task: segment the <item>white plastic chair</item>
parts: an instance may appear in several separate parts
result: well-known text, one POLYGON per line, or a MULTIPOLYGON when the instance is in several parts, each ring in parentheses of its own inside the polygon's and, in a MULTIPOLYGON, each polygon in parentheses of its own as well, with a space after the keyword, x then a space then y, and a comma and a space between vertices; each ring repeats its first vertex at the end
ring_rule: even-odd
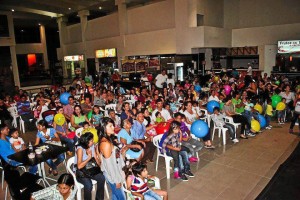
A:
POLYGON ((25 133, 25 123, 20 115, 19 120, 19 124, 21 132, 25 133))
POLYGON ((118 104, 109 104, 105 106, 105 113, 104 113, 107 118, 108 115, 108 111, 111 109, 115 111, 116 111, 116 105, 118 104))
POLYGON ((134 106, 135 102, 135 101, 136 100, 127 100, 124 102, 128 102, 130 105, 131 110, 134 106))
POLYGON ((173 161, 173 158, 169 156, 166 155, 166 153, 162 153, 161 150, 162 149, 159 145, 161 139, 163 135, 163 134, 159 135, 158 135, 153 138, 153 144, 156 146, 157 150, 156 168, 156 172, 158 169, 158 165, 159 157, 163 157, 165 159, 165 163, 166 169, 167 179, 170 179, 170 170, 171 168, 170 163, 172 159, 173 161))
POLYGON ((234 123, 233 118, 228 116, 224 116, 226 117, 224 118, 226 123, 232 124, 234 126, 235 130, 235 134, 236 134, 238 126, 242 125, 240 124, 242 123, 234 123))
POLYGON ((81 137, 83 129, 83 127, 77 129, 76 128, 75 133, 77 137, 81 137))
POLYGON ((13 107, 10 107, 7 109, 12 117, 13 118, 12 122, 12 126, 16 128, 17 128, 17 120, 20 116, 18 115, 17 108, 16 106, 11 106, 13 107))
MULTIPOLYGON (((81 200, 82 198, 82 190, 84 187, 84 185, 78 182, 76 178, 76 176, 71 168, 71 167, 74 163, 75 162, 75 158, 74 156, 70 158, 69 159, 67 162, 67 168, 68 174, 69 172, 72 176, 74 180, 75 184, 76 187, 78 188, 77 193, 77 200, 81 200)), ((104 187, 106 195, 108 199, 110 198, 106 182, 104 186, 104 187)), ((96 189, 96 185, 98 183, 94 180, 92 180, 93 187, 93 191, 97 190, 96 189)))
POLYGON ((213 132, 212 135, 212 140, 213 142, 215 131, 217 130, 219 131, 218 134, 219 139, 221 134, 222 134, 223 141, 223 145, 226 145, 226 132, 228 129, 229 128, 225 128, 222 126, 217 126, 214 120, 213 132))

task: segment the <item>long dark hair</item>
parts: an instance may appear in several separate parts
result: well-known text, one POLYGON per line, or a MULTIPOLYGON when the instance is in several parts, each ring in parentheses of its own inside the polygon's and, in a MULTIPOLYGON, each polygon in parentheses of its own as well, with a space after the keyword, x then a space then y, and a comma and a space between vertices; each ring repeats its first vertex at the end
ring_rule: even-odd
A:
POLYGON ((75 182, 74 184, 74 180, 71 174, 67 173, 65 173, 61 175, 58 179, 57 184, 64 184, 69 186, 70 187, 74 186, 75 182))
POLYGON ((43 119, 37 122, 39 123, 36 124, 43 126, 45 126, 45 128, 49 128, 48 124, 46 120, 43 119))
POLYGON ((100 141, 103 138, 107 139, 107 140, 113 144, 113 145, 118 147, 118 145, 116 141, 115 142, 116 136, 114 135, 110 135, 112 136, 107 135, 106 128, 106 126, 110 123, 112 123, 114 126, 114 122, 111 118, 107 117, 104 117, 102 120, 102 126, 99 126, 99 128, 97 130, 99 138, 100 141))
POLYGON ((75 111, 75 110, 77 107, 80 108, 81 112, 80 111, 81 115, 85 115, 84 114, 80 105, 75 105, 74 108, 74 112, 73 113, 77 118, 78 116, 75 111))
POLYGON ((174 121, 171 122, 170 127, 168 132, 168 136, 174 133, 174 129, 176 128, 180 128, 181 125, 180 122, 178 122, 174 120, 174 121))
POLYGON ((85 134, 81 135, 81 136, 78 140, 78 144, 75 146, 80 146, 85 149, 87 149, 90 147, 88 146, 91 139, 92 140, 93 138, 93 134, 90 132, 86 132, 85 134))

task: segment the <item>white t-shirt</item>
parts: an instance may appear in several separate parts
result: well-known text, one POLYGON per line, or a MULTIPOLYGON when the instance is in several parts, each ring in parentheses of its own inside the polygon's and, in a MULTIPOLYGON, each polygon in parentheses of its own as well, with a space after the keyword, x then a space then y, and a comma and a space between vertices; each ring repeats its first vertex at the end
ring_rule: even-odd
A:
POLYGON ((43 119, 42 114, 44 112, 48 110, 49 110, 48 105, 48 103, 45 103, 45 105, 43 105, 39 116, 38 121, 39 121, 43 119))
POLYGON ((247 75, 252 76, 252 71, 253 71, 251 66, 249 66, 247 70, 247 75))
POLYGON ((214 100, 218 102, 220 101, 218 97, 216 96, 209 96, 208 101, 208 102, 214 100))
POLYGON ((147 86, 150 85, 149 81, 147 76, 142 76, 141 79, 141 81, 145 82, 146 87, 147 86))
POLYGON ((193 121, 197 120, 197 116, 195 111, 193 111, 193 114, 189 113, 187 110, 183 113, 187 119, 191 122, 195 122, 193 121))
POLYGON ((170 82, 171 83, 174 89, 175 83, 174 79, 167 79, 167 85, 168 87, 170 82))
POLYGON ((163 88, 163 87, 162 83, 166 82, 168 77, 167 75, 158 74, 155 79, 156 79, 156 86, 159 88, 163 88))
MULTIPOLYGON (((163 118, 167 121, 172 118, 169 112, 170 111, 165 110, 167 109, 162 108, 162 112, 161 110, 160 112, 163 118)), ((155 115, 157 111, 158 113, 158 111, 156 108, 152 113, 152 120, 155 121, 156 121, 156 116, 155 115)))
POLYGON ((15 139, 11 137, 9 140, 9 141, 14 148, 18 150, 21 150, 23 143, 24 145, 24 140, 20 137, 19 137, 16 139, 15 139))

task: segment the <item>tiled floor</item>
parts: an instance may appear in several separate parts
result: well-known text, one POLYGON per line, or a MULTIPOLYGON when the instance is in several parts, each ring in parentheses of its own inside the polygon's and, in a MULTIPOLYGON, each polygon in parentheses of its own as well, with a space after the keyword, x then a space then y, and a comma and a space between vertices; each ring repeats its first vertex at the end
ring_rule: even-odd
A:
MULTIPOLYGON (((159 166, 159 170, 155 173, 155 163, 148 165, 149 174, 155 175, 161 179, 161 188, 169 191, 169 199, 174 200, 180 200, 185 199, 189 200, 202 199, 211 200, 209 199, 222 200, 255 199, 272 177, 281 163, 285 161, 299 142, 299 138, 294 135, 288 134, 288 128, 289 124, 279 126, 275 126, 272 130, 265 131, 254 138, 250 138, 247 140, 242 140, 237 144, 233 144, 227 139, 227 146, 223 146, 216 136, 214 143, 217 147, 215 150, 208 150, 204 149, 199 152, 200 162, 191 164, 192 170, 195 174, 195 178, 190 178, 188 182, 183 182, 172 178, 168 181, 166 177, 163 159, 160 159, 159 166)), ((27 133, 25 136, 25 141, 34 140, 34 133, 27 133)), ((0 199, 4 199, 4 191, 0 190, 0 199)), ((60 166, 61 172, 65 171, 64 167, 60 166)))

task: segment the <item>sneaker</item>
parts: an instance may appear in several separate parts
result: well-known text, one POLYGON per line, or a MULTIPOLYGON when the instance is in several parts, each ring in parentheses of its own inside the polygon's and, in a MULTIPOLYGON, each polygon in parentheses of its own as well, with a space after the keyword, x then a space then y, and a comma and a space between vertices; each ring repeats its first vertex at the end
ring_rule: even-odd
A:
POLYGON ((289 129, 289 133, 292 134, 293 133, 293 129, 289 129))
POLYGON ((189 170, 187 170, 184 174, 190 177, 194 177, 194 174, 189 170))
POLYGON ((239 141, 239 140, 235 138, 235 139, 232 140, 233 143, 238 143, 239 141))
POLYGON ((269 130, 272 128, 268 126, 265 128, 269 130))
POLYGON ((270 128, 272 128, 272 125, 269 125, 270 128))
POLYGON ((198 162, 198 158, 192 156, 192 157, 189 158, 189 161, 192 162, 198 162))
POLYGON ((246 135, 249 137, 255 137, 256 135, 254 133, 250 132, 246 135))
POLYGON ((180 179, 179 173, 180 172, 176 171, 174 173, 174 179, 180 179))
POLYGON ((188 179, 186 175, 185 174, 181 174, 180 178, 181 178, 182 181, 188 181, 188 179))

